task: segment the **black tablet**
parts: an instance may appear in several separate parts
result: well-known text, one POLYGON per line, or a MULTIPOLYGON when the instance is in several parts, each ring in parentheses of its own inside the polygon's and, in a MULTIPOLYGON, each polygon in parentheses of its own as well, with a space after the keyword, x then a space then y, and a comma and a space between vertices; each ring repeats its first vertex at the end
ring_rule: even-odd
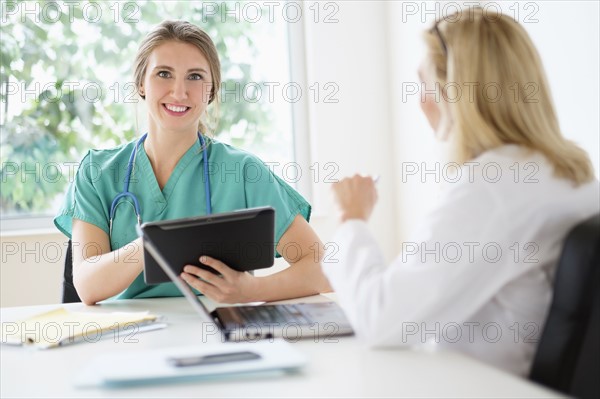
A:
MULTIPOLYGON (((218 259, 237 271, 248 271, 270 267, 274 264, 275 238, 274 233, 275 211, 272 207, 259 207, 224 213, 181 219, 144 223, 141 227, 145 234, 155 245, 177 275, 181 273, 185 265, 191 264, 216 273, 214 269, 199 263, 199 256, 205 255, 218 259)), ((147 284, 156 284, 171 281, 151 255, 145 249, 144 256, 144 279, 147 284)))

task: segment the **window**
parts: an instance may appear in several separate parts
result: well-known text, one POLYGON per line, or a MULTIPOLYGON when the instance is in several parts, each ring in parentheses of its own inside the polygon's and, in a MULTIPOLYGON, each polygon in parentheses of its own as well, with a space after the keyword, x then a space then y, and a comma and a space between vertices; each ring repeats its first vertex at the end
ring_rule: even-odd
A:
POLYGON ((294 161, 292 110, 299 86, 290 79, 287 27, 292 10, 283 10, 276 5, 252 2, 130 1, 88 2, 84 1, 32 2, 2 1, 1 12, 0 114, 1 170, 0 206, 3 230, 15 228, 51 227, 50 220, 60 205, 68 183, 73 180, 80 160, 88 149, 112 147, 141 135, 145 129, 143 101, 138 99, 132 77, 132 64, 139 43, 152 26, 165 19, 185 19, 199 26, 209 34, 216 44, 222 64, 222 85, 219 124, 216 131, 217 138, 255 153, 292 185, 296 182, 292 171, 283 168, 294 161))

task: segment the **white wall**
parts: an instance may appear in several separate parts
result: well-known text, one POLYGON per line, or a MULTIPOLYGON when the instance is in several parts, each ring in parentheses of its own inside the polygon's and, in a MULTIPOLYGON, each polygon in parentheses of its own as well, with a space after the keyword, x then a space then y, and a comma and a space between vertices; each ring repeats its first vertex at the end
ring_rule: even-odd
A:
MULTIPOLYGON (((339 88, 337 104, 312 101, 310 105, 312 161, 322 164, 333 162, 340 170, 334 175, 337 179, 353 173, 380 174, 379 191, 379 205, 375 211, 372 220, 382 248, 387 257, 391 258, 395 251, 396 225, 390 222, 395 218, 395 177, 393 173, 393 148, 389 145, 391 131, 389 77, 390 73, 388 52, 389 46, 386 20, 387 2, 375 1, 369 2, 338 2, 339 10, 335 15, 339 23, 315 23, 313 18, 306 18, 307 47, 306 52, 308 82, 334 82, 339 88)), ((330 241, 336 224, 330 194, 330 184, 321 179, 313 191, 314 218, 313 223, 324 242, 330 241)), ((308 2, 306 6, 308 10, 313 2, 308 2)))
POLYGON ((66 238, 57 232, 49 234, 32 233, 24 235, 3 235, 0 239, 0 248, 2 248, 0 274, 0 307, 34 305, 60 302, 61 298, 62 276, 64 261, 64 255, 66 251, 66 238))
MULTIPOLYGON (((428 26, 434 15, 428 15, 422 23, 420 16, 410 18, 405 11, 408 5, 422 6, 422 2, 349 1, 338 2, 337 23, 315 23, 312 18, 304 18, 306 34, 307 77, 309 84, 333 82, 339 86, 338 103, 332 104, 309 102, 312 152, 310 162, 334 162, 339 168, 336 178, 356 172, 380 175, 379 190, 380 200, 371 222, 372 229, 388 259, 392 257, 433 201, 439 187, 429 177, 424 184, 420 179, 411 178, 401 184, 402 170, 411 162, 432 164, 443 151, 443 147, 436 143, 425 119, 421 114, 417 96, 402 99, 402 83, 418 81, 416 71, 423 53, 420 32, 428 26)), ((598 110, 599 33, 598 2, 538 2, 537 23, 526 25, 544 60, 562 128, 566 136, 576 141, 590 153, 596 169, 600 170, 598 110)), ((21 263, 22 253, 1 260, 0 307, 55 302, 59 300, 62 264, 51 259, 37 263, 29 256, 21 263)), ((324 241, 330 241, 335 227, 329 192, 329 183, 324 182, 322 176, 315 188, 313 224, 324 241)), ((42 248, 48 243, 62 243, 65 239, 57 234, 22 237, 2 237, 2 241, 10 240, 31 249, 39 241, 42 248)))

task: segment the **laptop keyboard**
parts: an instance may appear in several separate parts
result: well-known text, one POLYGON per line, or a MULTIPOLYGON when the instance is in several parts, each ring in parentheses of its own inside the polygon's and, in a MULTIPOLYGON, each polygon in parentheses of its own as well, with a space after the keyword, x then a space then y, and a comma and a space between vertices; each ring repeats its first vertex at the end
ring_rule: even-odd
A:
POLYGON ((301 325, 310 324, 310 321, 305 318, 300 310, 294 305, 273 305, 269 306, 248 306, 238 307, 237 309, 246 323, 256 322, 269 323, 273 324, 278 323, 282 324, 287 323, 295 323, 301 325))

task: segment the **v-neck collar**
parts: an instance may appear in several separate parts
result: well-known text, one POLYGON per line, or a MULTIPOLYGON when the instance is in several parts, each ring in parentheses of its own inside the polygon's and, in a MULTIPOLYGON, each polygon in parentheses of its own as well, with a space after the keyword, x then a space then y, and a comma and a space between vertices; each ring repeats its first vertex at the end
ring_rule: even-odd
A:
POLYGON ((156 205, 161 204, 160 209, 156 209, 157 214, 162 212, 166 206, 169 199, 174 190, 179 179, 189 164, 198 156, 200 161, 204 155, 199 140, 195 140, 193 145, 187 150, 177 163, 167 182, 162 190, 161 190, 153 170, 149 158, 142 144, 138 150, 138 157, 139 161, 136 161, 136 167, 139 167, 142 175, 142 180, 141 184, 148 184, 148 188, 156 205))

